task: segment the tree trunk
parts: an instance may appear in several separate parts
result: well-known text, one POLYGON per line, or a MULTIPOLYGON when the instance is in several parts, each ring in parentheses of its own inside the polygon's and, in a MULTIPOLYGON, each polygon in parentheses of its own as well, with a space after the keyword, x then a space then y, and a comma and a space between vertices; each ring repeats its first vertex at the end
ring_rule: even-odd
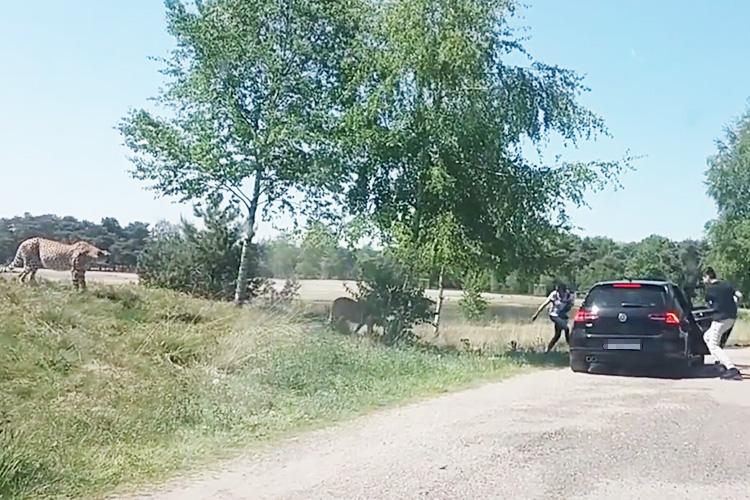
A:
POLYGON ((434 318, 433 322, 434 330, 434 337, 437 337, 439 334, 439 328, 441 311, 443 302, 444 292, 444 272, 445 266, 441 264, 438 280, 438 298, 435 310, 434 318))
POLYGON ((239 306, 245 303, 248 298, 248 285, 250 270, 254 256, 253 245, 256 217, 260 196, 261 180, 260 171, 257 171, 255 175, 253 194, 248 207, 248 217, 246 222, 245 237, 243 241, 242 249, 236 284, 234 303, 239 306))

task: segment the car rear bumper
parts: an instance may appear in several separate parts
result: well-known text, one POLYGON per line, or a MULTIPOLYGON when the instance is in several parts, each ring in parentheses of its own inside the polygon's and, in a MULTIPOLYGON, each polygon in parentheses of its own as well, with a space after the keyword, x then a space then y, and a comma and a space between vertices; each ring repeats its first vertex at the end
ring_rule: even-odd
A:
POLYGON ((673 361, 680 362, 688 359, 685 350, 685 339, 674 335, 667 337, 663 335, 636 336, 594 335, 574 330, 571 335, 570 344, 570 351, 571 361, 581 363, 580 362, 619 365, 649 365, 673 361), (640 349, 632 350, 608 349, 606 346, 608 342, 615 340, 640 341, 640 349))

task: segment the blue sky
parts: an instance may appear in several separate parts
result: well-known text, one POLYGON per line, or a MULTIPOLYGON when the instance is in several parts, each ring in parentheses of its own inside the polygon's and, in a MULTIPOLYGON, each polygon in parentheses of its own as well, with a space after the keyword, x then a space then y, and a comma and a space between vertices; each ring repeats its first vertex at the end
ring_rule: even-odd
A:
MULTIPOLYGON (((742 112, 750 96, 749 31, 750 2, 726 0, 720 2, 663 0, 656 1, 530 0, 519 21, 530 28, 527 48, 540 60, 572 69, 584 75, 591 90, 581 101, 604 118, 613 137, 565 153, 566 159, 616 159, 628 151, 645 157, 637 162, 637 171, 623 177, 624 189, 590 196, 591 209, 575 210, 572 216, 584 235, 605 235, 621 240, 635 240, 656 232, 675 238, 700 237, 705 223, 716 213, 703 184, 706 161, 725 125, 742 112)), ((192 214, 190 208, 156 198, 128 175, 129 161, 114 126, 131 106, 144 106, 160 85, 159 65, 148 57, 165 55, 172 44, 164 29, 164 11, 162 1, 38 0, 34 2, 8 2, 0 18, 0 170, 3 189, 0 198, 0 216, 48 213, 98 220, 103 216, 116 216, 121 222, 171 220, 192 214)))

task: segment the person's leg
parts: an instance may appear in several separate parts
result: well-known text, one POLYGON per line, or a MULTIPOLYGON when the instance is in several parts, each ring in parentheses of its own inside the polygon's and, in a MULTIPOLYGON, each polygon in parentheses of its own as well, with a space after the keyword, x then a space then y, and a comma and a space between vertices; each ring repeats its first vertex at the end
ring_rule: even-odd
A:
POLYGON ((717 321, 713 322, 705 333, 703 337, 710 354, 716 358, 720 364, 724 365, 727 370, 735 369, 735 365, 731 361, 726 353, 719 345, 720 340, 723 333, 733 326, 734 320, 717 321))
MULTIPOLYGON (((547 347, 547 352, 551 351, 559 340, 566 326, 565 322, 558 317, 550 316, 551 321, 554 323, 554 335, 547 347)), ((567 333, 566 336, 567 339, 567 333)))

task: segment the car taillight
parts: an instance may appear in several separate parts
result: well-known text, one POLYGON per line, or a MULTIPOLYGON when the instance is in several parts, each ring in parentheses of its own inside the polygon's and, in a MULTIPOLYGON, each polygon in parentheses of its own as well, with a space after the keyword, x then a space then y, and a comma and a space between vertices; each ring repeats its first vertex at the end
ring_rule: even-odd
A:
POLYGON ((598 314, 586 310, 580 309, 577 313, 575 317, 574 322, 579 323, 589 322, 598 319, 598 314))
POLYGON ((637 283, 615 283, 611 286, 614 288, 623 288, 632 289, 641 288, 641 284, 637 283))
POLYGON ((677 314, 673 312, 669 312, 665 314, 651 314, 649 317, 651 320, 663 322, 668 325, 680 325, 680 320, 677 314))

